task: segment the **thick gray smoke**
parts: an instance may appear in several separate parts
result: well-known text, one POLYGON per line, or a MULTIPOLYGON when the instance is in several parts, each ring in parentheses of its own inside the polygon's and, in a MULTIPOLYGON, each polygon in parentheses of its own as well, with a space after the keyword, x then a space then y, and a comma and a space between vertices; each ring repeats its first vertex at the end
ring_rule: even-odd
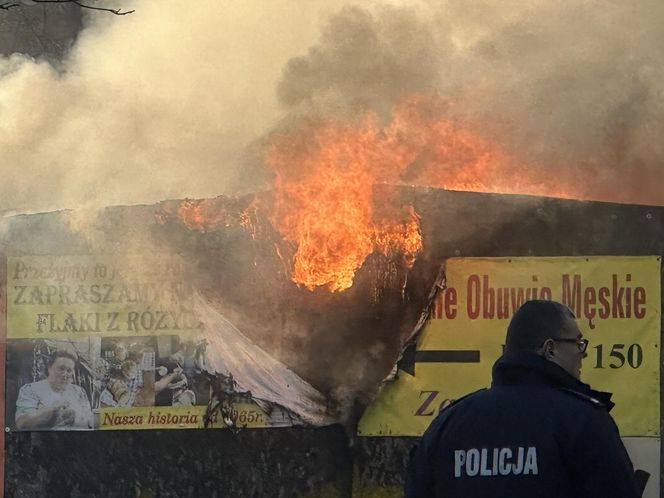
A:
POLYGON ((558 179, 565 184, 582 184, 577 189, 589 198, 642 203, 664 203, 664 146, 660 139, 664 130, 664 4, 655 0, 632 2, 591 2, 576 0, 562 3, 545 0, 508 2, 449 0, 439 7, 400 8, 388 7, 372 9, 346 8, 330 21, 320 41, 305 54, 289 61, 278 89, 282 104, 297 114, 308 108, 315 113, 372 109, 384 115, 404 93, 433 90, 456 102, 462 119, 492 136, 538 175, 552 183, 552 193, 558 179))
POLYGON ((319 43, 310 49, 307 55, 291 59, 284 70, 284 75, 278 87, 278 95, 281 103, 290 108, 298 108, 306 112, 315 109, 321 112, 344 112, 362 110, 372 110, 384 114, 390 112, 394 103, 405 94, 434 90, 438 86, 441 56, 435 41, 432 26, 426 24, 418 17, 415 9, 402 7, 379 7, 374 13, 357 7, 346 7, 331 19, 324 29, 319 43))
MULTIPOLYGON (((0 59, 0 210, 16 209, 29 211, 151 202, 169 198, 189 197, 209 197, 228 192, 241 174, 245 146, 270 128, 280 114, 274 91, 286 60, 317 39, 320 19, 328 9, 335 9, 335 2, 312 1, 298 6, 287 0, 274 0, 258 9, 243 2, 144 0, 138 3, 118 0, 115 5, 136 8, 136 13, 121 17, 100 13, 87 13, 87 24, 70 53, 56 71, 47 62, 16 55, 0 59)), ((0 11, 0 16, 12 15, 20 9, 48 9, 57 7, 38 5, 0 11)))
POLYGON ((350 111, 372 109, 385 119, 403 93, 434 91, 457 102, 465 120, 478 126, 544 176, 583 184, 589 198, 664 204, 661 176, 663 158, 664 4, 658 0, 588 2, 584 0, 479 1, 375 2, 343 7, 347 2, 275 0, 258 8, 240 3, 207 0, 184 4, 173 0, 142 0, 135 14, 119 18, 96 13, 58 72, 46 63, 16 56, 0 59, 0 209, 41 210, 69 207, 152 202, 167 198, 211 196, 262 185, 266 175, 252 176, 247 150, 253 144, 254 158, 261 156, 259 139, 282 119, 305 115, 344 115, 350 111))

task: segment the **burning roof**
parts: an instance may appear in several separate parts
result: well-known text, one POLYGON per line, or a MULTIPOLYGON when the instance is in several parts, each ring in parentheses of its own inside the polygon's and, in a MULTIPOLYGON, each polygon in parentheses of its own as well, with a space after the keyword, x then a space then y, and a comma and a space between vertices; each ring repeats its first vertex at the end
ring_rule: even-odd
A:
MULTIPOLYGON (((107 208, 83 223, 76 211, 4 218, 0 252, 9 255, 38 255, 106 254, 120 261, 130 259, 143 268, 170 268, 163 262, 175 260, 181 265, 182 279, 200 296, 208 317, 219 316, 269 356, 284 365, 328 398, 342 404, 366 403, 391 368, 425 308, 440 265, 449 256, 595 254, 610 246, 612 254, 662 254, 662 208, 569 201, 547 198, 454 192, 435 189, 378 185, 371 192, 373 219, 387 219, 395 213, 408 215, 397 220, 399 238, 414 219, 422 249, 408 253, 401 244, 386 252, 377 244, 354 266, 350 285, 338 289, 325 282, 317 286, 297 280, 296 263, 298 243, 281 234, 273 224, 275 192, 265 192, 242 197, 165 201, 156 205, 107 208), (639 240, 623 235, 639 230, 639 240)), ((267 368, 267 362, 252 354, 253 359, 267 368)), ((344 248, 340 244, 329 253, 335 255, 344 248)), ((237 351, 226 348, 226 354, 236 355, 237 351)))

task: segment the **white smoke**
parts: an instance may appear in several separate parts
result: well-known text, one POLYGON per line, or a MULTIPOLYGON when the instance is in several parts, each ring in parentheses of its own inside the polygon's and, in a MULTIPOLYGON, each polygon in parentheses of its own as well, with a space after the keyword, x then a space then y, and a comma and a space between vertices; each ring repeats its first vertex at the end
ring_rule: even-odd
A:
POLYGON ((509 148, 516 150, 543 171, 588 181, 589 197, 631 202, 664 203, 662 183, 664 112, 664 5, 657 0, 617 1, 496 0, 429 2, 367 2, 343 9, 346 2, 277 0, 254 5, 239 2, 144 0, 130 3, 137 13, 121 17, 95 13, 65 62, 63 71, 55 72, 47 63, 14 56, 0 60, 0 209, 43 210, 70 207, 152 202, 166 198, 205 197, 232 192, 239 186, 251 186, 264 179, 248 167, 247 147, 269 131, 286 113, 371 108, 385 114, 404 91, 432 90, 463 102, 468 120, 481 123, 509 148))
POLYGON ((15 55, 0 61, 0 209, 37 210, 130 203, 144 203, 185 196, 213 196, 224 192, 239 179, 245 146, 270 127, 280 113, 274 92, 283 66, 291 55, 317 38, 321 15, 335 4, 316 0, 297 6, 287 0, 274 0, 259 8, 240 2, 153 0, 130 2, 136 13, 120 17, 102 13, 88 14, 89 25, 80 35, 61 72, 54 71, 47 63, 15 55))

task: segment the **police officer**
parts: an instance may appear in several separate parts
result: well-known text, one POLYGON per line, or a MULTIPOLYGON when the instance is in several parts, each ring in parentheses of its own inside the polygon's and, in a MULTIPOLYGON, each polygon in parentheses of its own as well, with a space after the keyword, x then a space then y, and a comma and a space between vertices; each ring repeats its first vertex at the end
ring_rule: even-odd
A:
POLYGON ((581 362, 589 342, 583 338, 570 309, 555 301, 527 301, 514 315, 508 327, 505 352, 494 365, 492 386, 464 397, 442 411, 429 427, 412 455, 406 483, 406 498, 480 498, 489 497, 532 498, 635 498, 639 496, 633 475, 633 468, 609 411, 613 406, 610 394, 595 391, 580 381, 581 362))

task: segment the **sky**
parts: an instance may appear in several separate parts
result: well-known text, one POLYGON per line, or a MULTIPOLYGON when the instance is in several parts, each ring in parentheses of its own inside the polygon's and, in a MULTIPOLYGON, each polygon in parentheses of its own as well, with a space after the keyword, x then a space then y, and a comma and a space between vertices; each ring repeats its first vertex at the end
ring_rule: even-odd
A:
POLYGON ((137 9, 133 14, 120 17, 102 13, 86 14, 86 26, 58 72, 46 62, 14 55, 0 60, 0 211, 33 211, 158 202, 163 199, 210 197, 269 188, 270 177, 263 168, 263 149, 271 133, 303 119, 350 119, 359 112, 371 111, 386 119, 403 94, 433 92, 457 103, 457 119, 478 126, 509 151, 514 151, 533 173, 582 185, 587 198, 664 205, 664 73, 664 4, 659 0, 618 1, 482 0, 344 2, 335 0, 279 0, 244 2, 199 1, 185 4, 172 0, 106 1, 110 5, 137 9))

